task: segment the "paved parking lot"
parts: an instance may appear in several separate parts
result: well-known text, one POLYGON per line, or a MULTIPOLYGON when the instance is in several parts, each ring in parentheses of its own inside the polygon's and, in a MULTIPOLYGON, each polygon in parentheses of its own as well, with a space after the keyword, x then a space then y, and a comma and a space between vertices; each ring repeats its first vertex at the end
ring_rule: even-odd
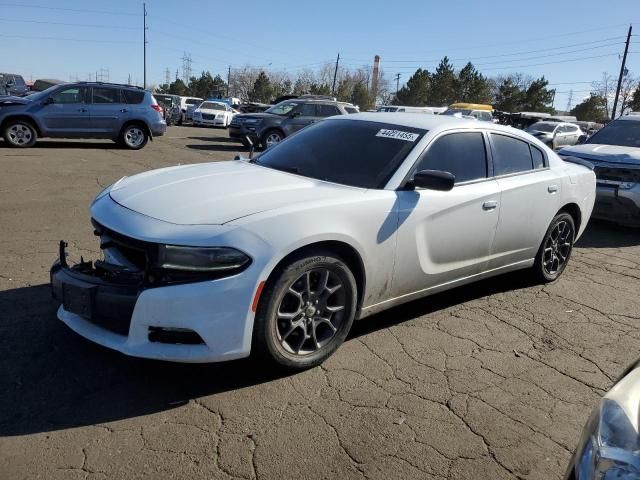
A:
POLYGON ((568 269, 558 282, 547 286, 531 285, 522 274, 496 278, 397 308, 356 324, 346 344, 324 366, 293 376, 279 376, 248 360, 216 365, 179 365, 128 358, 83 340, 57 320, 47 284, 49 267, 56 256, 57 242, 66 238, 73 250, 89 259, 99 250, 88 219, 88 204, 100 188, 125 175, 169 165, 228 159, 243 148, 227 141, 225 130, 174 127, 138 153, 120 149, 110 142, 48 141, 28 150, 0 149, 0 478, 93 479, 153 478, 262 479, 275 478, 558 479, 562 475, 583 423, 601 394, 631 361, 640 356, 640 232, 592 222, 574 253, 568 269))

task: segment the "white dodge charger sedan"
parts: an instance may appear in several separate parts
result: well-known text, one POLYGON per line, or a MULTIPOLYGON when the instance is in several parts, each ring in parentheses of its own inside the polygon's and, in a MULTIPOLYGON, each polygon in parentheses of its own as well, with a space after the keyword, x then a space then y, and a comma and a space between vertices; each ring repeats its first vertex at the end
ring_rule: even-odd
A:
POLYGON ((563 160, 537 139, 513 128, 443 116, 387 113, 364 113, 325 119, 299 132, 253 159, 170 167, 123 178, 100 193, 91 205, 92 220, 104 258, 72 265, 67 262, 64 241, 50 275, 54 296, 62 303, 57 316, 77 333, 95 342, 133 356, 184 362, 212 362, 259 355, 287 368, 302 369, 322 363, 345 339, 354 321, 408 301, 505 272, 526 268, 541 282, 554 281, 567 265, 575 240, 582 234, 593 209, 596 180, 590 166, 563 160))

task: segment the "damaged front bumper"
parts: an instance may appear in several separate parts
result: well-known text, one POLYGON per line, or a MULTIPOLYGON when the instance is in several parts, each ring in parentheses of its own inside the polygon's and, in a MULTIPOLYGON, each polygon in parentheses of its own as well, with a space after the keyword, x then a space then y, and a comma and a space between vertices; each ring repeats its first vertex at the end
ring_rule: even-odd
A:
POLYGON ((61 240, 59 248, 59 258, 51 268, 50 277, 53 297, 60 302, 65 311, 77 315, 94 324, 119 335, 128 335, 131 318, 139 295, 143 287, 143 274, 138 272, 130 272, 123 268, 101 262, 82 262, 70 268, 66 260, 66 243, 61 240))

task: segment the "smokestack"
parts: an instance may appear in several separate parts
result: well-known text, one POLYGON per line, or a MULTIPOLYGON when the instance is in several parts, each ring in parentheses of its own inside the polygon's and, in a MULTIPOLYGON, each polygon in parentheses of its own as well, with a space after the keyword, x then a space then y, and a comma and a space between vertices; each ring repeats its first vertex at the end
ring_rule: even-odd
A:
POLYGON ((375 106, 376 99, 377 99, 379 79, 379 72, 380 56, 376 54, 374 58, 373 71, 371 89, 372 99, 375 106))

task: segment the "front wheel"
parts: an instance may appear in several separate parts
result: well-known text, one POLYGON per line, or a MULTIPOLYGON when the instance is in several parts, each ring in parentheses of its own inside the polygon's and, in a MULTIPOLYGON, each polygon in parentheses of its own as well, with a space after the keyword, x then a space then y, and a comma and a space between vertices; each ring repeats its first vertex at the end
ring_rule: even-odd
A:
POLYGON ((543 239, 536 257, 533 268, 535 274, 539 281, 546 283, 556 280, 563 272, 569 260, 572 250, 575 237, 575 224, 572 216, 566 213, 559 213, 552 221, 543 239))
POLYGON ((319 365, 332 354, 344 341, 352 325, 356 309, 357 288, 353 274, 345 263, 338 257, 328 252, 319 252, 292 261, 279 272, 277 278, 270 280, 262 293, 254 325, 254 348, 256 352, 279 366, 293 370, 301 370, 319 365))
POLYGON ((284 139, 284 135, 280 131, 276 130, 271 130, 264 135, 262 139, 262 146, 267 149, 280 142, 284 139))
POLYGON ((29 122, 21 120, 14 121, 9 121, 6 125, 3 134, 5 140, 10 147, 23 148, 32 147, 36 142, 37 134, 33 126, 29 122))
POLYGON ((148 135, 144 127, 138 124, 133 124, 125 127, 122 132, 120 137, 121 143, 129 149, 138 150, 144 147, 148 140, 148 135))

